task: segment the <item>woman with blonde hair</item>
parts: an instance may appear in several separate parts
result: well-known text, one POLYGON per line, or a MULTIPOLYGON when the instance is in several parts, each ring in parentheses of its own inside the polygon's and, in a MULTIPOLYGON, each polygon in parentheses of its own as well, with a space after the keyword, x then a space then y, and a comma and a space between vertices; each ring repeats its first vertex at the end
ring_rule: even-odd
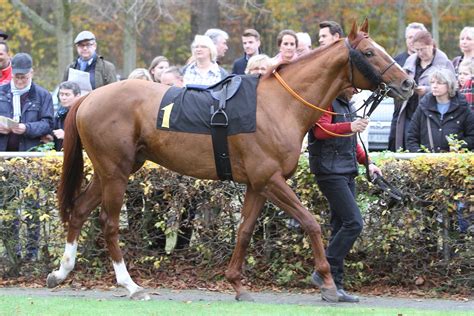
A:
POLYGON ((467 60, 474 61, 474 27, 470 26, 466 26, 460 33, 459 38, 459 47, 461 51, 462 55, 455 57, 452 62, 457 74, 459 69, 459 67, 462 61, 467 60))
POLYGON ((192 56, 193 61, 186 66, 183 72, 183 81, 185 85, 190 85, 188 84, 197 85, 208 86, 218 82, 225 78, 229 74, 225 70, 218 65, 216 61, 217 57, 217 51, 216 47, 212 41, 208 36, 200 35, 196 35, 191 46, 192 56))
POLYGON ((259 54, 251 57, 248 61, 247 66, 245 70, 245 74, 251 74, 262 75, 266 73, 267 71, 271 66, 271 61, 270 57, 265 54, 259 54))
POLYGON ((143 68, 136 68, 129 74, 128 79, 140 79, 148 81, 153 81, 153 80, 150 74, 147 69, 143 68))

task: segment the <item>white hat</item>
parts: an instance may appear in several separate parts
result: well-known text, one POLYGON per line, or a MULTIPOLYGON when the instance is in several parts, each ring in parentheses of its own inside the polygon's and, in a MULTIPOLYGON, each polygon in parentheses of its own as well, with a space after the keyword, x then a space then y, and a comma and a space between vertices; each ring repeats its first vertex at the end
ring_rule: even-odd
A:
POLYGON ((81 31, 76 37, 74 41, 75 44, 77 44, 82 41, 89 40, 94 40, 96 39, 94 34, 92 32, 88 31, 81 31))

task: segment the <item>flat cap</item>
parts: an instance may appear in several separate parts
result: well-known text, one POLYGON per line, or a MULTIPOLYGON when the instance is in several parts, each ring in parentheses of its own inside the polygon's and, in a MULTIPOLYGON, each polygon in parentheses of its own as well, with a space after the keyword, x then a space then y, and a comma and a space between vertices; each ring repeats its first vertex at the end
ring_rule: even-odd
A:
POLYGON ((92 32, 88 31, 81 31, 76 37, 74 41, 74 44, 77 44, 82 41, 89 40, 94 40, 96 39, 94 34, 92 32))

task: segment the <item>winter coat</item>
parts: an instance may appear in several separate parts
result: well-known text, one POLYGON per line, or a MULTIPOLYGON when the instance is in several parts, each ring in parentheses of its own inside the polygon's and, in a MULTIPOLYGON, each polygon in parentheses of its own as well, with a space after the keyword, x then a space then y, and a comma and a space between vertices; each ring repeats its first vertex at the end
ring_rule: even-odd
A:
MULTIPOLYGON (((19 135, 19 151, 26 151, 33 147, 40 145, 40 140, 41 136, 51 133, 53 122, 53 107, 51 94, 46 90, 33 82, 29 91, 27 92, 26 99, 22 98, 22 106, 20 123, 26 124, 26 133, 19 135)), ((13 118, 13 96, 11 90, 11 84, 0 86, 0 115, 6 117, 13 118)), ((9 135, 0 134, 0 151, 6 151, 8 142, 9 135)))
POLYGON ((441 113, 438 111, 436 98, 430 93, 422 98, 418 107, 412 119, 408 133, 407 147, 410 152, 416 152, 421 151, 421 145, 422 145, 434 152, 449 152, 449 145, 446 136, 453 134, 457 134, 457 139, 463 140, 467 143, 466 147, 470 150, 474 150, 474 114, 470 109, 464 96, 458 93, 451 99, 449 108, 441 121, 441 113), (434 148, 432 149, 429 141, 428 122, 429 119, 434 148))
MULTIPOLYGON (((87 67, 85 71, 90 73, 91 77, 91 84, 93 90, 100 87, 117 81, 115 66, 110 62, 106 60, 101 56, 97 55, 96 59, 87 67)), ((74 62, 69 65, 66 69, 63 77, 63 81, 67 81, 69 74, 69 68, 80 69, 79 63, 76 58, 74 62)))
MULTIPOLYGON (((454 74, 454 68, 451 62, 445 53, 438 49, 437 48, 431 66, 423 72, 419 79, 417 83, 418 86, 423 86, 427 87, 427 93, 431 92, 429 81, 429 77, 436 69, 445 68, 451 70, 454 74)), ((395 150, 403 148, 404 142, 404 138, 406 137, 407 131, 405 131, 405 123, 407 119, 406 114, 406 107, 408 103, 408 100, 405 100, 401 105, 396 123, 394 132, 395 136, 395 150)), ((412 54, 406 61, 403 68, 412 79, 415 77, 417 60, 418 58, 417 54, 412 54)))

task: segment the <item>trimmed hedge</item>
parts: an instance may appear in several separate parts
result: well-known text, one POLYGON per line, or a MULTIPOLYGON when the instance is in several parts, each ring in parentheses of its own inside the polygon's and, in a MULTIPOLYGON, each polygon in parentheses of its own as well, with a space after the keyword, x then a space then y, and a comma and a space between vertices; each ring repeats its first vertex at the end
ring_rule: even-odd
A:
MULTIPOLYGON (((347 287, 358 287, 376 282, 392 285, 423 286, 445 292, 454 292, 474 287, 473 266, 473 203, 467 199, 473 194, 474 154, 448 154, 438 157, 422 157, 409 160, 400 160, 380 158, 378 162, 390 182, 396 185, 407 195, 403 203, 395 202, 362 177, 358 177, 359 201, 365 223, 364 231, 347 260, 347 287)), ((209 281, 223 278, 223 273, 233 250, 243 196, 244 186, 238 184, 201 180, 179 175, 153 164, 149 163, 130 178, 128 190, 121 217, 121 246, 132 274, 139 270, 141 277, 153 277, 158 273, 174 267, 175 259, 184 259, 194 265, 196 274, 209 281)), ((0 261, 0 270, 5 278, 26 274, 25 267, 15 255, 14 248, 15 242, 10 233, 9 224, 21 208, 23 219, 28 216, 38 218, 41 224, 40 259, 32 264, 36 274, 43 275, 57 267, 63 253, 65 236, 57 213, 55 192, 61 170, 61 158, 49 156, 43 158, 16 158, 0 161, 0 254, 5 254, 0 261), (40 210, 26 209, 26 200, 34 200, 40 203, 40 210)), ((312 255, 308 238, 301 230, 299 224, 268 202, 258 222, 248 254, 244 271, 247 279, 265 286, 275 282, 284 287, 309 287, 308 277, 312 271, 312 255)), ((110 271, 110 265, 95 211, 83 229, 80 238, 76 268, 82 273, 100 276, 110 271)), ((288 181, 323 228, 324 240, 329 240, 329 213, 327 204, 309 171, 306 158, 302 158, 297 173, 288 181)), ((92 173, 90 162, 86 160, 86 179, 90 180, 92 173)), ((27 229, 23 224, 21 238, 22 243, 27 229)))

